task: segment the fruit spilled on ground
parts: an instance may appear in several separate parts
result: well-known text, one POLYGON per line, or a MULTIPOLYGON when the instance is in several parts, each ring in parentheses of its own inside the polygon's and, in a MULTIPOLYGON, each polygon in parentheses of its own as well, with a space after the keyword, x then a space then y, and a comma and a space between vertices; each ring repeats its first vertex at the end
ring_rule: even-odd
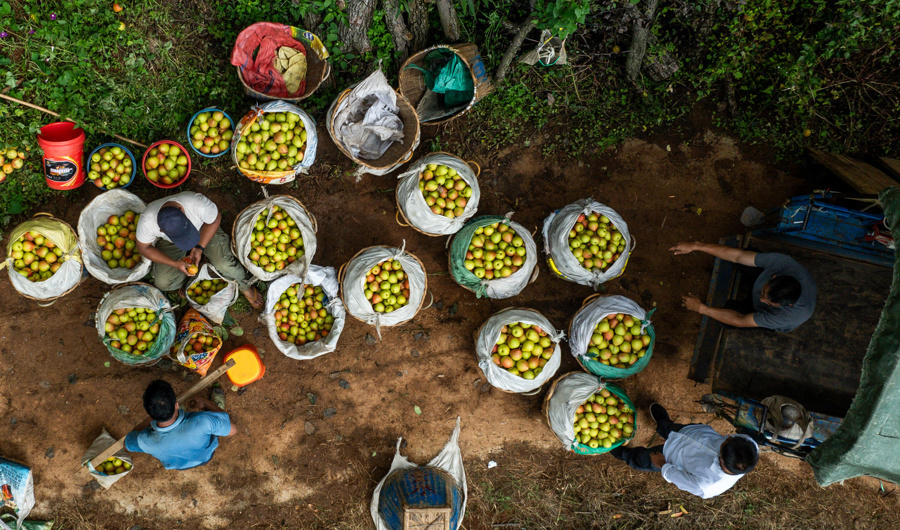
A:
POLYGON ((26 151, 21 149, 11 148, 0 150, 0 185, 4 182, 10 174, 23 167, 26 155, 26 151))

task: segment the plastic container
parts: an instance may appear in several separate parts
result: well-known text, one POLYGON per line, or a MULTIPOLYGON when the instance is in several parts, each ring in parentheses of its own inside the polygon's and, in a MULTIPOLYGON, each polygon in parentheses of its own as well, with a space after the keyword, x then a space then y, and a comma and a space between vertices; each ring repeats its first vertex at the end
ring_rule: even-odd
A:
MULTIPOLYGON (((86 159, 85 165, 88 170, 90 169, 91 159, 94 154, 99 152, 99 150, 105 147, 118 147, 124 150, 132 162, 132 170, 129 182, 126 184, 121 186, 117 186, 113 189, 121 189, 129 187, 134 182, 136 174, 136 166, 137 168, 136 160, 132 152, 126 147, 120 144, 114 143, 105 143, 95 148, 86 159)), ((100 189, 105 190, 109 190, 105 186, 101 186, 100 189)))
POLYGON ((235 123, 228 113, 221 109, 210 107, 201 110, 194 114, 192 118, 189 121, 186 130, 187 142, 191 147, 194 152, 203 157, 210 158, 217 158, 229 152, 231 148, 231 142, 229 141, 229 147, 217 154, 204 154, 193 146, 190 130, 191 127, 198 115, 204 112, 222 112, 231 125, 232 133, 235 128, 235 123))
POLYGON ((43 151, 43 167, 47 184, 51 189, 62 190, 69 190, 78 188, 85 183, 85 173, 83 165, 83 149, 85 138, 84 129, 76 128, 73 122, 55 122, 42 127, 37 135, 37 141, 43 151))
POLYGON ((245 345, 228 353, 224 358, 222 362, 228 362, 228 360, 234 358, 236 365, 226 372, 233 385, 240 387, 246 386, 262 378, 265 373, 265 366, 259 356, 255 347, 251 345, 245 345))
POLYGON ((184 146, 177 142, 169 140, 161 140, 152 144, 151 144, 145 152, 142 158, 141 168, 144 175, 148 182, 157 187, 164 189, 170 189, 178 187, 186 181, 191 173, 192 163, 189 151, 184 146), (188 160, 187 171, 183 177, 178 181, 170 185, 154 182, 147 177, 146 164, 147 156, 152 149, 163 144, 174 145, 181 149, 188 160))

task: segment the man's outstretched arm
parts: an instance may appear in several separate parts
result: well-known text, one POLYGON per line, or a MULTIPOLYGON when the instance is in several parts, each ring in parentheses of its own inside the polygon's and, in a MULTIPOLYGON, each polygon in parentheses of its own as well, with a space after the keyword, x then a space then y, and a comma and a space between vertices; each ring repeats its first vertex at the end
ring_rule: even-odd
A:
POLYGON ((758 253, 730 247, 722 245, 697 242, 680 242, 669 249, 676 255, 688 254, 694 251, 700 251, 721 259, 746 266, 755 267, 755 258, 758 253))

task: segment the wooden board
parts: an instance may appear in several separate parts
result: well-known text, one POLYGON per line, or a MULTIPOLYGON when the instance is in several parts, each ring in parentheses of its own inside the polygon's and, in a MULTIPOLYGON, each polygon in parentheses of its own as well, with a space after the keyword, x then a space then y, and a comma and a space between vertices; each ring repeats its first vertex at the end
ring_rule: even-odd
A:
POLYGON ((889 175, 895 178, 900 178, 900 160, 883 157, 879 159, 883 166, 886 168, 889 175))
POLYGON ((840 155, 829 153, 815 149, 810 149, 810 155, 817 162, 846 182, 858 192, 864 194, 877 194, 887 187, 894 186, 900 187, 899 183, 880 170, 864 162, 840 155))

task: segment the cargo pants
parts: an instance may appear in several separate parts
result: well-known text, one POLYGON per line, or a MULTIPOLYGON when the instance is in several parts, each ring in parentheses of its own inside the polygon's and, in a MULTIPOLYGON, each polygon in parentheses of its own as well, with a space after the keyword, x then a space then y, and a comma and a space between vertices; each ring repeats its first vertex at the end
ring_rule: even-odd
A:
MULTIPOLYGON (((202 254, 224 278, 238 282, 239 289, 243 291, 249 288, 248 273, 240 264, 233 254, 230 247, 230 237, 219 227, 202 254)), ((154 262, 152 272, 155 286, 164 292, 180 289, 186 282, 188 278, 179 270, 173 267, 154 262)), ((154 246, 173 260, 180 260, 188 254, 169 242, 160 238, 154 246)))

